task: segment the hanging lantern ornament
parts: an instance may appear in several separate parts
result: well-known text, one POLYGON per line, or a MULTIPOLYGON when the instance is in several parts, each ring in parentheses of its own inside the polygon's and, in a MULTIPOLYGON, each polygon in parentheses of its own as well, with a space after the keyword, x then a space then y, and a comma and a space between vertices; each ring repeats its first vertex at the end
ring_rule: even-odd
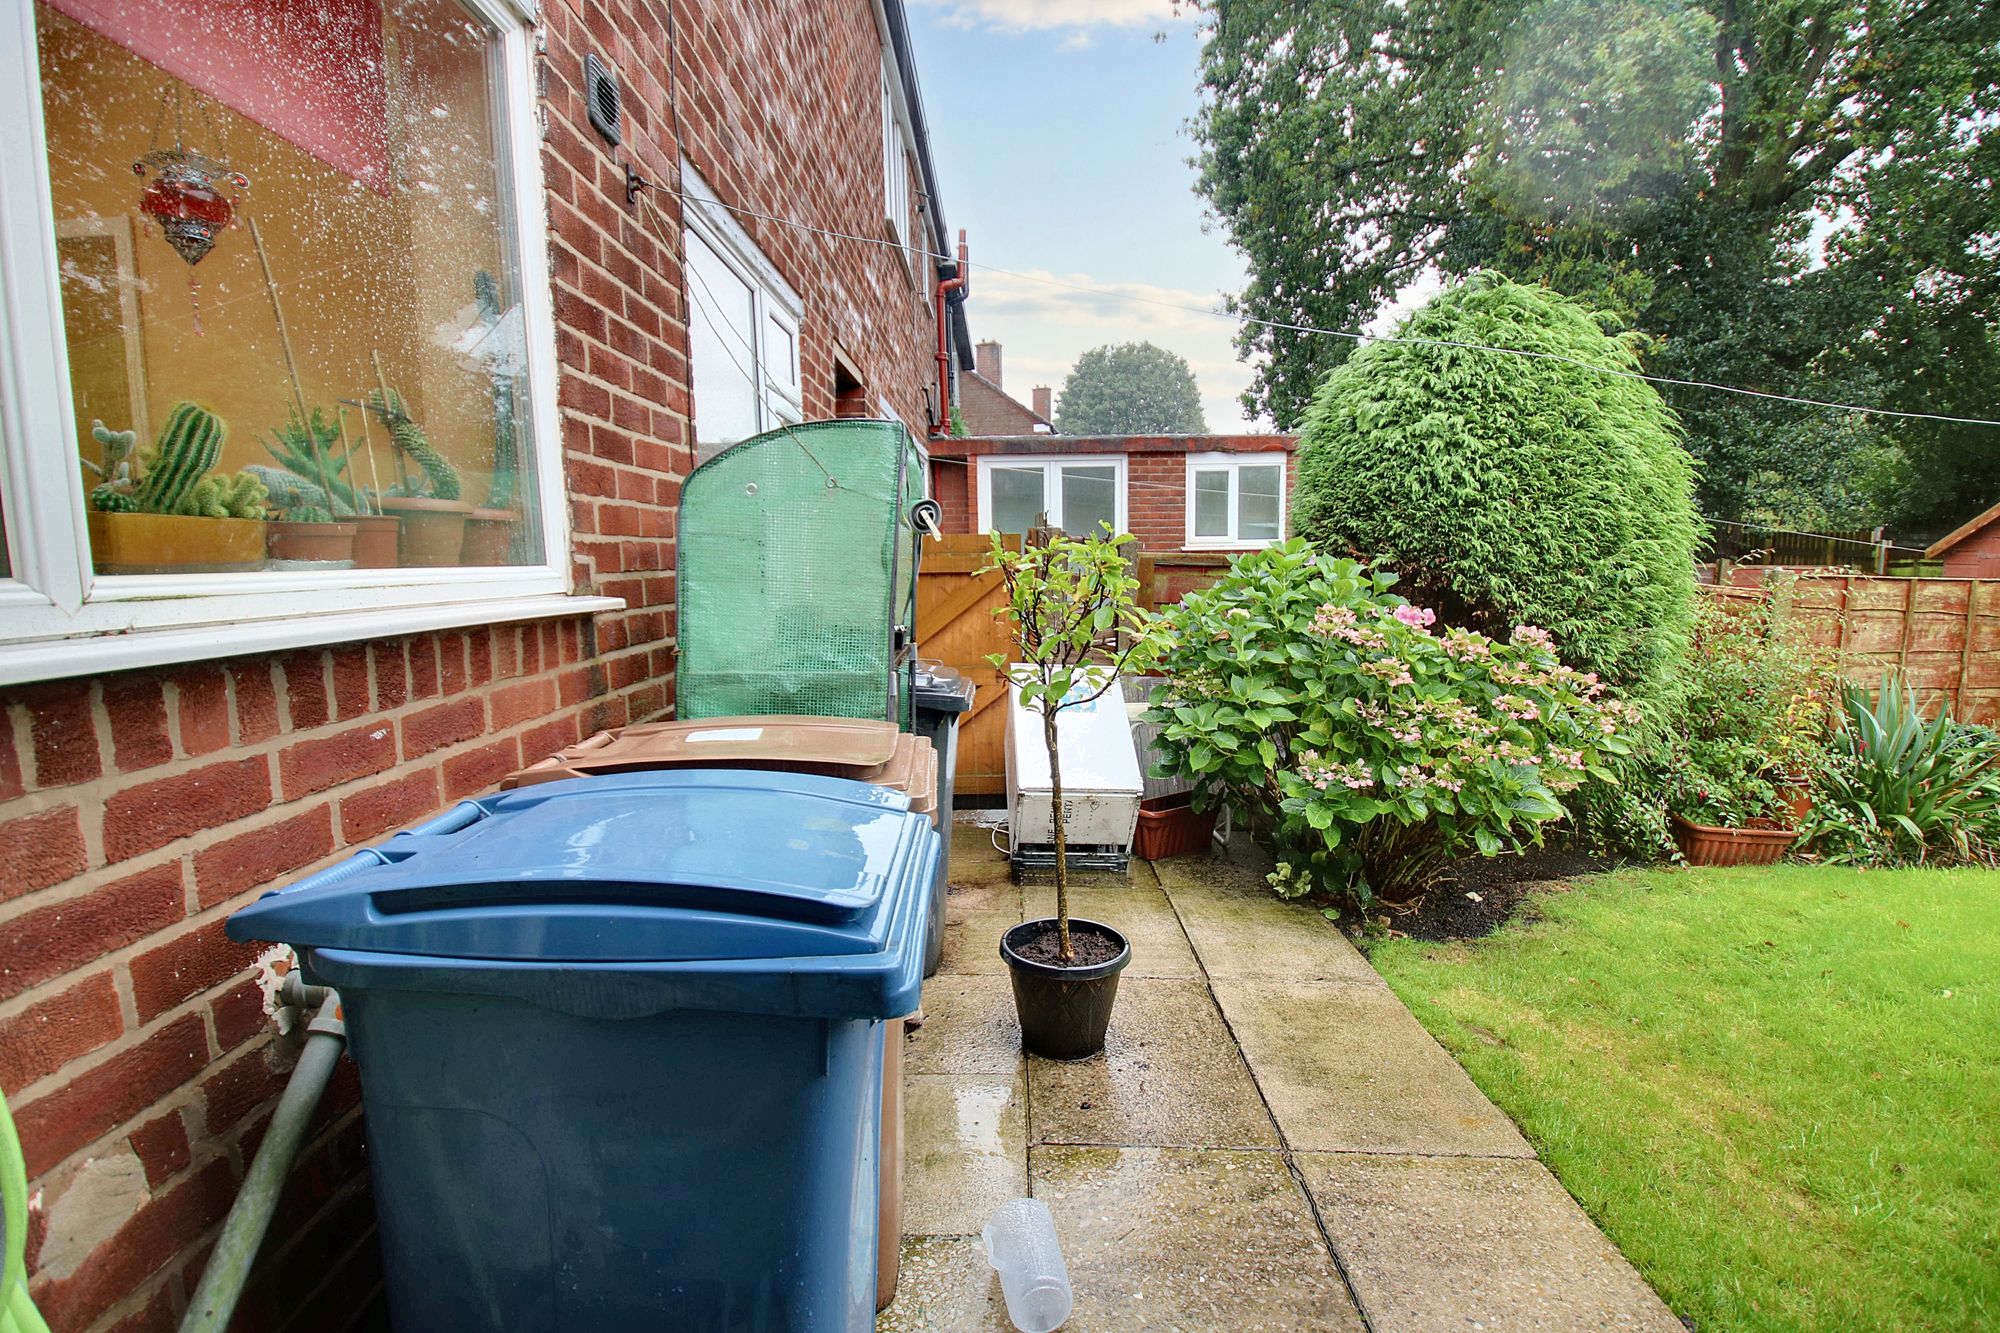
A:
MULTIPOLYGON (((189 284, 195 334, 201 334, 197 284, 193 270, 213 247, 220 232, 233 223, 236 202, 218 188, 225 183, 240 192, 251 183, 243 173, 231 171, 225 163, 185 144, 179 89, 164 90, 150 150, 133 163, 133 172, 143 180, 151 173, 141 192, 140 213, 156 225, 165 239, 190 268, 189 284), (158 148, 159 132, 171 103, 175 121, 175 141, 171 148, 158 148)), ((212 115, 208 116, 211 136, 219 142, 212 115)))
POLYGON ((140 202, 141 212, 158 226, 165 239, 190 267, 198 264, 211 250, 219 232, 231 224, 234 214, 234 202, 217 188, 218 180, 243 190, 249 183, 247 177, 202 154, 177 144, 174 148, 147 152, 132 168, 143 179, 150 168, 155 177, 144 185, 140 202))

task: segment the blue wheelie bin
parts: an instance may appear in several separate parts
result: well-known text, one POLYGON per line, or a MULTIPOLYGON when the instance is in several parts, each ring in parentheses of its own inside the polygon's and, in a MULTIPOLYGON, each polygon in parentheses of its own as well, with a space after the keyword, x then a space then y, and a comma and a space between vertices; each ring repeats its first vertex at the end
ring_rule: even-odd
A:
POLYGON ((938 836, 903 794, 858 782, 794 773, 693 770, 626 774, 545 784, 472 801, 232 916, 231 937, 294 944, 310 980, 339 987, 361 1079, 391 1316, 398 1330, 844 1330, 873 1327, 884 1023, 916 1009, 938 836))

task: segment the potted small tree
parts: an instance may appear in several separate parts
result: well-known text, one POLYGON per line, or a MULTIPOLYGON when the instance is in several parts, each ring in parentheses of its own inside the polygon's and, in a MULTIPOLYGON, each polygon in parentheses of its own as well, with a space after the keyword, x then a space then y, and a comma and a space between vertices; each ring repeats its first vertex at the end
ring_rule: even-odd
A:
POLYGON ((1017 925, 1004 934, 999 948, 1010 970, 1024 1046, 1031 1052, 1055 1059, 1080 1059, 1101 1052, 1121 973, 1132 957, 1128 939, 1110 925, 1070 917, 1067 847, 1059 743, 1059 717, 1064 711, 1091 705, 1114 689, 1120 674, 1150 651, 1150 620, 1134 601, 1138 584, 1123 548, 1134 538, 1106 533, 1082 540, 1042 533, 1018 552, 1008 551, 995 535, 990 566, 1001 574, 1008 598, 996 614, 1008 616, 1014 661, 999 653, 988 658, 1020 692, 1021 703, 1039 717, 1050 770, 1056 916, 1017 925))

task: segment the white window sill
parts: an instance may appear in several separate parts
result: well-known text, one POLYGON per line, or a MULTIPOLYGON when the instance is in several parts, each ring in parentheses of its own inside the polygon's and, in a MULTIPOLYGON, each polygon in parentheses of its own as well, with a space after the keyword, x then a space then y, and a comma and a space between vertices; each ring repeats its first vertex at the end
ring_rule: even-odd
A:
POLYGON ((1261 550, 1277 544, 1276 539, 1264 539, 1245 542, 1238 542, 1215 539, 1187 540, 1182 547, 1183 551, 1204 553, 1239 552, 1261 550))
POLYGON ((392 637, 471 626, 623 611, 623 598, 545 593, 349 611, 311 613, 259 621, 152 628, 130 632, 0 643, 0 685, 4 685, 392 637))

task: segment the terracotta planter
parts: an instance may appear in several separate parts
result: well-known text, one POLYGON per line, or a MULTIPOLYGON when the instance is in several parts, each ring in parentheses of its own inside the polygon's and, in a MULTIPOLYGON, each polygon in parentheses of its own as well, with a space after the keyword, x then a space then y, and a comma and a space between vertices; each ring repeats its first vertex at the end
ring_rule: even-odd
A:
POLYGON ((1802 783, 1782 785, 1778 790, 1778 797, 1791 821, 1795 827, 1804 823, 1812 812, 1813 804, 1810 787, 1802 783))
POLYGON ((1140 803, 1133 854, 1141 859, 1152 861, 1203 853, 1209 845, 1217 819, 1217 810, 1197 811, 1192 808, 1192 792, 1145 799, 1140 803))
POLYGON ((473 508, 468 502, 424 497, 388 496, 381 500, 382 509, 400 518, 400 564, 405 567, 457 567, 460 563, 467 519, 473 508))
POLYGON ((365 516, 353 519, 357 529, 354 545, 354 560, 357 568, 394 568, 398 564, 401 519, 393 515, 365 516))
POLYGON ((353 562, 357 525, 352 521, 326 522, 271 521, 268 525, 268 550, 273 560, 312 562, 353 562))
POLYGON ((1795 829, 1771 827, 1724 828, 1697 824, 1677 815, 1673 819, 1676 842, 1688 863, 1701 866, 1774 865, 1798 836, 1795 829))
POLYGON ((516 510, 477 508, 471 511, 466 520, 460 563, 468 567, 501 566, 509 563, 508 556, 520 516, 516 510))
POLYGON ((137 513, 89 512, 86 519, 94 571, 105 575, 234 572, 254 571, 262 566, 266 549, 266 523, 262 520, 137 513))

